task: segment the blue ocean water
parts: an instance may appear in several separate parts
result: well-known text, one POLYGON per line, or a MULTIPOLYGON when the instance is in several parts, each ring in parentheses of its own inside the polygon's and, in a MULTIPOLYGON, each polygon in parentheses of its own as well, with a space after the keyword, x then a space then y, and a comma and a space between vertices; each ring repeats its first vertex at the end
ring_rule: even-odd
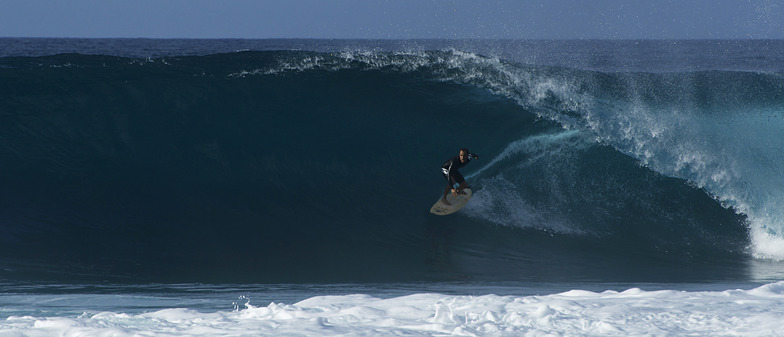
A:
MULTIPOLYGON (((253 304, 292 303, 325 295, 369 294, 381 299, 422 294, 528 296, 561 293, 573 289, 599 292, 640 287, 646 290, 711 291, 753 288, 784 279, 784 154, 784 41, 696 41, 246 40, 0 39, 0 274, 7 317, 17 317, 20 331, 31 329, 23 317, 71 317, 84 313, 138 314, 177 307, 209 313, 242 308, 248 297, 262 298, 253 304), (454 216, 440 217, 427 213, 444 188, 439 165, 463 146, 482 156, 462 170, 476 192, 468 206, 454 216)), ((452 322, 436 313, 432 319, 444 324, 452 322)), ((510 316, 507 327, 523 324, 510 316)), ((386 311, 372 301, 363 305, 386 311)))

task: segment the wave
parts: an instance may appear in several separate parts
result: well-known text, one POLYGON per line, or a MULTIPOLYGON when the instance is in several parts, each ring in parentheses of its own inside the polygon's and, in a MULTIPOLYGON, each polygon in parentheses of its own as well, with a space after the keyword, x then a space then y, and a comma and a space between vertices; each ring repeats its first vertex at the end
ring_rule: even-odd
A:
POLYGON ((780 209, 782 176, 774 169, 780 163, 782 74, 711 71, 676 73, 612 73, 520 64, 456 50, 408 52, 331 52, 273 51, 146 59, 71 54, 0 59, 2 94, 0 106, 0 157, 3 163, 1 260, 5 277, 125 277, 131 279, 276 282, 487 279, 695 279, 748 277, 747 256, 780 261, 784 227, 780 209), (425 212, 442 190, 437 166, 462 146, 484 155, 464 170, 477 193, 461 215, 437 219, 425 212))
MULTIPOLYGON (((776 151, 783 145, 779 136, 783 130, 781 102, 784 82, 780 73, 712 71, 664 74, 636 73, 610 74, 549 67, 526 67, 455 50, 441 53, 414 53, 378 54, 365 52, 360 54, 342 53, 337 62, 315 58, 293 66, 289 64, 279 65, 266 73, 319 68, 335 70, 350 66, 366 69, 391 68, 395 71, 409 72, 423 68, 439 80, 468 84, 487 89, 495 94, 513 99, 521 106, 541 117, 559 122, 566 129, 582 131, 617 150, 638 160, 645 166, 665 175, 685 179, 696 187, 704 189, 725 206, 734 208, 744 215, 751 215, 752 249, 756 257, 778 259, 784 257, 782 237, 784 227, 778 207, 782 201, 777 190, 784 178, 774 170, 784 160, 776 151)), ((525 143, 535 138, 524 138, 525 143)))

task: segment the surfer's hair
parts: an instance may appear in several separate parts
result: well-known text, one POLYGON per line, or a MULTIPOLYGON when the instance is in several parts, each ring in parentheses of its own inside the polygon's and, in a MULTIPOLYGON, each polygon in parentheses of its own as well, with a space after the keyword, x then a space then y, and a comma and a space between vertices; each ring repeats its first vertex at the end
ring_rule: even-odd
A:
POLYGON ((460 152, 463 152, 467 154, 470 154, 470 152, 467 148, 464 148, 460 149, 460 152))

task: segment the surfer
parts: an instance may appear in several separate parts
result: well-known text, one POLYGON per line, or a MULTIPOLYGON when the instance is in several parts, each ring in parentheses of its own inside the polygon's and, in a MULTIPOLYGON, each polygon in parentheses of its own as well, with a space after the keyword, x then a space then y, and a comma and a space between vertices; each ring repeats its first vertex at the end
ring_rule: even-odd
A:
POLYGON ((468 187, 463 176, 459 171, 460 168, 468 164, 472 159, 480 157, 476 154, 471 154, 467 148, 463 148, 459 151, 459 155, 451 158, 442 165, 442 173, 447 180, 448 184, 443 195, 442 202, 447 205, 451 205, 446 198, 450 191, 456 197, 459 193, 464 195, 463 189, 468 187))

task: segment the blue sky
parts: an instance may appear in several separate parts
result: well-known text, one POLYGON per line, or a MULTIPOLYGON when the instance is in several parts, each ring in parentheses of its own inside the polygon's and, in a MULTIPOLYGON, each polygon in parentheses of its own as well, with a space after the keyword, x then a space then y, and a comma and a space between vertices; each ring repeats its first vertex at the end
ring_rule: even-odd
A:
POLYGON ((550 39, 784 39, 784 1, 776 0, 606 0, 602 1, 580 0, 521 0, 475 1, 402 0, 124 0, 0 0, 0 37, 135 37, 158 38, 477 38, 550 39))

